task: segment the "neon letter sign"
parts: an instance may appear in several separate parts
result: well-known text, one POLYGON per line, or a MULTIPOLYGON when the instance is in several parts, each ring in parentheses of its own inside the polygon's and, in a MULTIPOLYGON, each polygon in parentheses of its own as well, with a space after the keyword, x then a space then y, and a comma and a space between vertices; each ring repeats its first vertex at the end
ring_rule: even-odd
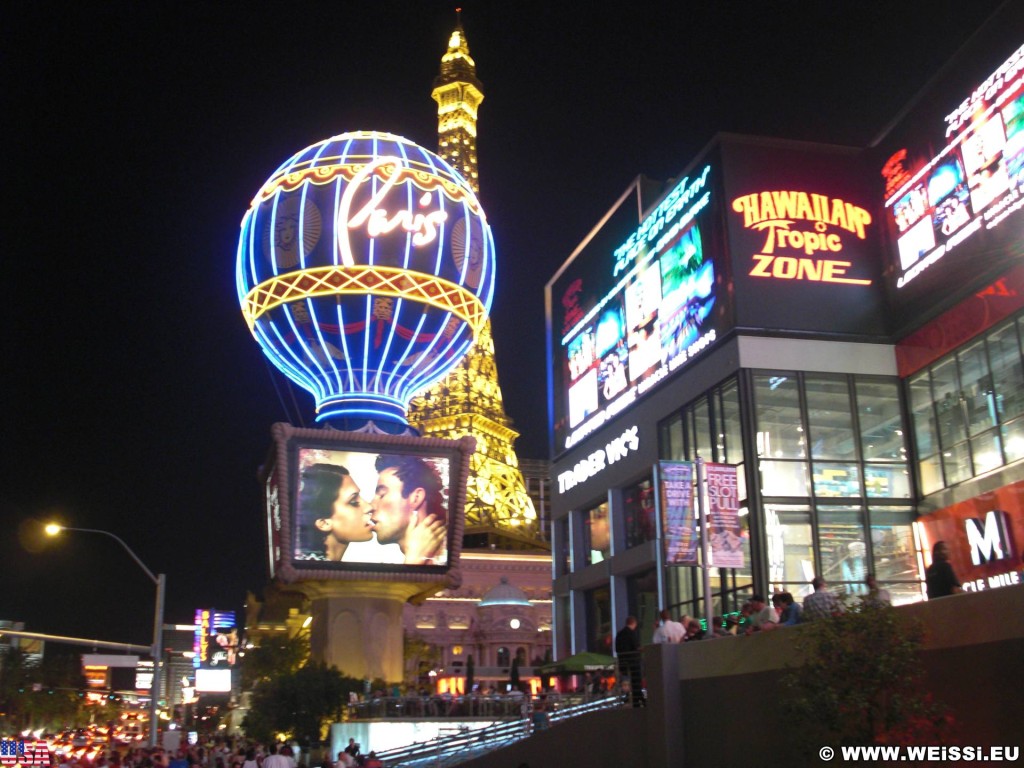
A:
POLYGON ((1006 513, 999 510, 990 510, 984 519, 969 518, 965 520, 965 527, 968 541, 971 548, 971 560, 974 565, 978 565, 996 560, 1005 559, 1012 554, 1008 533, 1006 519, 1006 513))
POLYGON ((756 277, 861 285, 870 285, 872 280, 847 276, 847 272, 853 265, 850 261, 827 258, 813 258, 818 253, 837 254, 843 250, 843 235, 839 232, 830 232, 830 227, 843 230, 862 240, 866 238, 866 226, 872 222, 871 214, 862 208, 840 199, 807 192, 774 190, 748 194, 734 199, 731 205, 734 211, 743 215, 743 228, 766 232, 762 253, 752 254, 755 263, 749 274, 756 277), (813 229, 791 229, 797 220, 813 224, 813 229))
MULTIPOLYGON (((408 210, 400 210, 391 217, 386 210, 379 207, 390 191, 396 185, 402 164, 398 157, 382 156, 367 164, 356 173, 345 189, 338 206, 337 221, 338 239, 342 263, 346 266, 354 266, 355 262, 347 230, 355 230, 365 225, 368 236, 372 238, 388 233, 400 226, 407 232, 413 233, 412 242, 416 247, 428 244, 436 239, 439 225, 447 220, 447 213, 442 209, 425 214, 408 210), (372 177, 377 169, 381 169, 384 183, 354 215, 350 213, 354 197, 361 185, 372 177), (392 169, 388 175, 387 167, 392 169)), ((418 201, 420 206, 425 208, 431 201, 431 194, 425 191, 418 201)))

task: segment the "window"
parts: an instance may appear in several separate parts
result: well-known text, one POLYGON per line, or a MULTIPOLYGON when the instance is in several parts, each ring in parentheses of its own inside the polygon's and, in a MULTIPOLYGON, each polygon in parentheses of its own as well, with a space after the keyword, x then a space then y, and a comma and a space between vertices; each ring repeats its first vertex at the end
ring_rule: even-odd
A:
POLYGON ((805 379, 805 389, 807 405, 807 416, 810 429, 811 455, 814 460, 832 460, 851 461, 857 458, 850 401, 849 385, 845 377, 821 377, 808 375, 805 379))
POLYGON ((587 650, 603 653, 610 653, 612 648, 611 638, 612 634, 610 590, 607 585, 599 588, 586 592, 587 650))
POLYGON ((796 597, 806 595, 810 590, 809 583, 815 574, 814 543, 809 508, 797 506, 766 504, 765 509, 767 552, 770 584, 773 591, 789 591, 796 597))
POLYGON ((592 564, 604 561, 610 556, 611 542, 611 533, 607 501, 584 513, 584 525, 583 536, 585 556, 587 564, 592 564))
POLYGON ((561 576, 571 572, 569 518, 566 517, 553 522, 554 535, 553 568, 555 577, 561 576))
POLYGON ((864 470, 864 483, 867 496, 879 498, 911 498, 910 474, 907 465, 907 448, 901 413, 898 385, 896 381, 890 381, 855 378, 854 383, 857 419, 859 424, 860 444, 865 463, 864 470))
POLYGON ((626 530, 626 548, 633 547, 648 541, 653 541, 656 537, 657 524, 653 483, 650 479, 646 479, 624 490, 623 495, 623 507, 626 530))
POLYGON ((874 572, 879 583, 890 591, 894 605, 910 602, 916 602, 922 599, 921 584, 918 579, 918 568, 912 526, 915 515, 913 511, 904 507, 869 507, 871 547, 874 572))
POLYGON ((821 563, 820 575, 838 592, 843 591, 853 594, 861 594, 866 591, 863 582, 868 573, 868 556, 863 509, 856 506, 839 506, 835 507, 818 507, 818 547, 821 563))
POLYGON ((757 427, 756 442, 762 493, 767 496, 808 496, 807 456, 803 422, 800 410, 798 380, 794 374, 781 375, 754 375, 754 383, 757 427))

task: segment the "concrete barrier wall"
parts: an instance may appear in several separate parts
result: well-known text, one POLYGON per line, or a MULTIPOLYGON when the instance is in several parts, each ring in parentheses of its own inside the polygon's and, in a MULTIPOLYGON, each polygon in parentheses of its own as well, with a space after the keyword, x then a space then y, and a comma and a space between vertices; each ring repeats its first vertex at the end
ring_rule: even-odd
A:
MULTIPOLYGON (((659 675, 648 675, 650 731, 664 733, 666 740, 660 754, 652 754, 651 766, 735 766, 739 755, 754 755, 760 747, 772 751, 779 745, 779 736, 792 730, 779 703, 787 667, 802 663, 793 641, 802 630, 799 626, 746 637, 724 638, 679 646, 653 646, 645 649, 645 664, 659 675), (671 736, 677 729, 681 738, 671 736)), ((923 656, 927 689, 952 710, 960 738, 970 745, 1018 745, 1024 738, 1024 585, 950 597, 896 608, 907 617, 920 620, 926 629, 923 656)))

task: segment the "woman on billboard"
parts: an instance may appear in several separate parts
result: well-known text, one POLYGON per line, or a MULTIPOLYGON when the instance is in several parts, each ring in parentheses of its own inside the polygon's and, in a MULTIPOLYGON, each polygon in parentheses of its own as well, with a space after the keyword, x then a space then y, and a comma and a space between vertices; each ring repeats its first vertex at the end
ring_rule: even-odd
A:
POLYGON ((371 505, 362 498, 359 488, 345 467, 331 464, 314 464, 303 470, 299 494, 296 548, 296 560, 306 560, 336 562, 342 561, 350 543, 370 541, 373 537, 374 527, 371 517, 371 505))

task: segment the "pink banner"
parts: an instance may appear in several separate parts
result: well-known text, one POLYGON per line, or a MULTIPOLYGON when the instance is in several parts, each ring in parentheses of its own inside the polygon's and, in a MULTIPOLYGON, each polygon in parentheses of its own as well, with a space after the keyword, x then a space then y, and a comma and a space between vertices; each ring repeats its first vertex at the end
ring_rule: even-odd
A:
POLYGON ((745 564, 742 530, 738 512, 739 508, 737 470, 733 465, 709 463, 705 465, 711 552, 708 563, 713 567, 743 568, 745 564))

